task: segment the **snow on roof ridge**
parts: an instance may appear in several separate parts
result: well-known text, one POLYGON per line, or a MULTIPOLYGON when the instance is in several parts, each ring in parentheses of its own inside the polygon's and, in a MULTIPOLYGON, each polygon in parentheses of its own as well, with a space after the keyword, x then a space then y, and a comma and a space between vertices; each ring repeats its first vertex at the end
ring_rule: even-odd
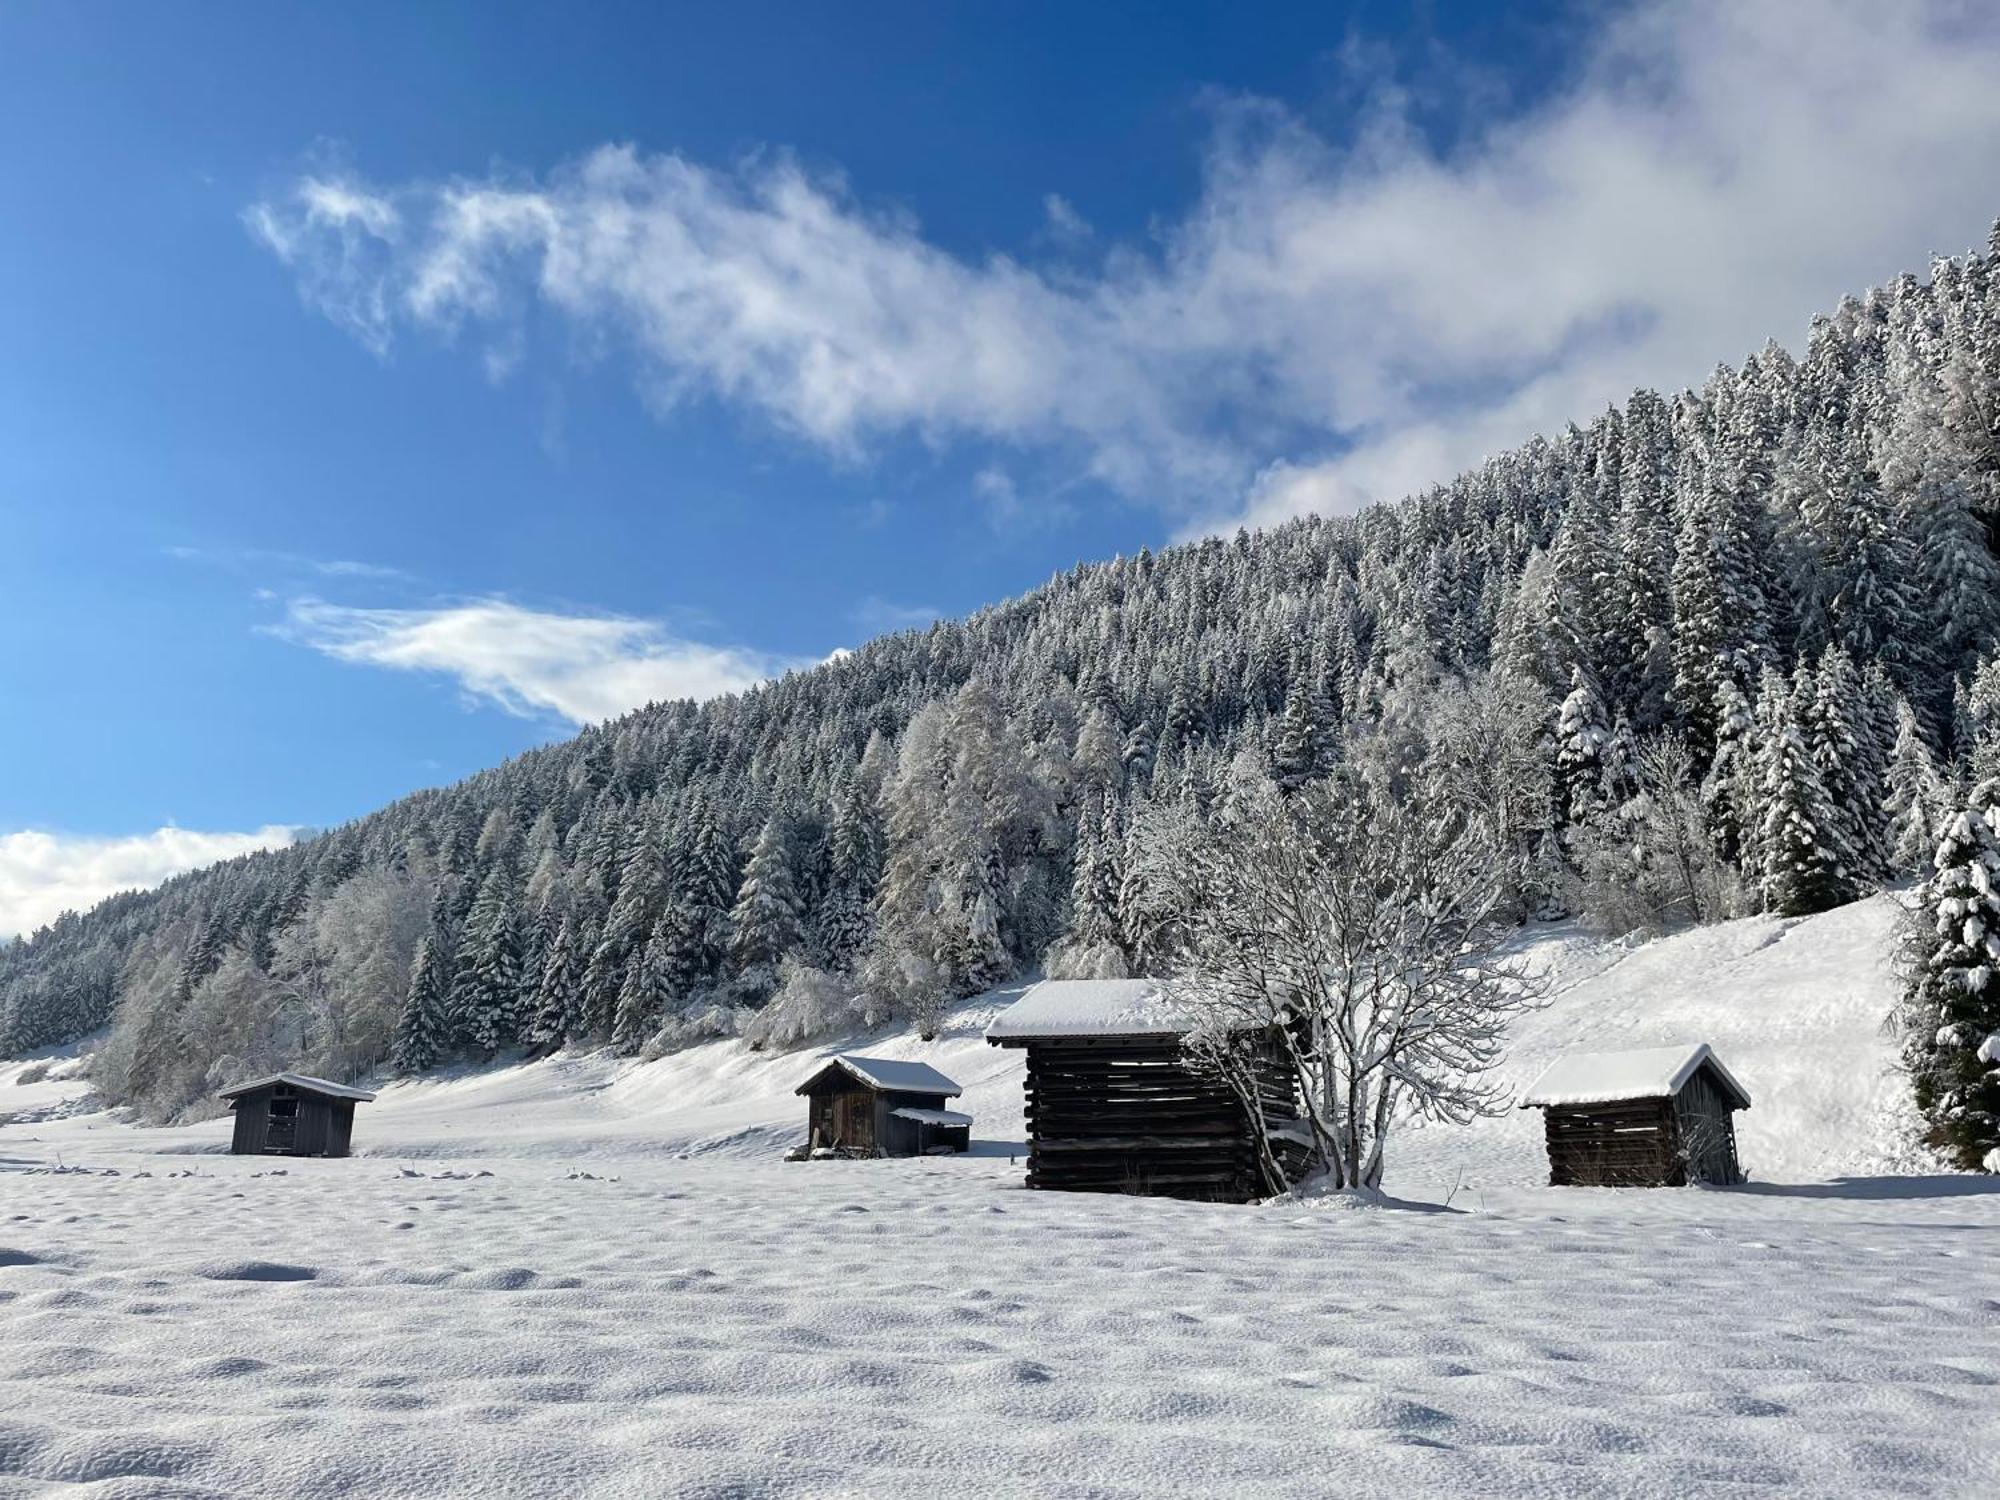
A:
POLYGON ((1169 1000, 1159 981, 1148 979, 1101 979, 1093 980, 1042 980, 1026 988, 1020 999, 989 1024, 984 1034, 989 1042, 1069 1037, 1152 1036, 1183 1035, 1190 1027, 1183 1008, 1169 1000))
POLYGON ((374 1093, 314 1076, 284 1071, 240 1083, 220 1092, 217 1097, 231 1099, 264 1087, 282 1083, 338 1097, 367 1102, 377 1098, 374 1093))
POLYGON ((802 1092, 829 1067, 839 1066, 862 1081, 878 1089, 900 1092, 932 1093, 955 1097, 962 1093, 961 1087, 953 1080, 927 1063, 840 1053, 826 1060, 796 1092, 802 1092))
POLYGON ((1704 1042, 1647 1048, 1567 1054, 1547 1066, 1521 1098, 1520 1108, 1609 1103, 1627 1099, 1673 1097, 1705 1063, 1711 1066, 1731 1090, 1742 1099, 1741 1108, 1750 1108, 1750 1094, 1704 1042))

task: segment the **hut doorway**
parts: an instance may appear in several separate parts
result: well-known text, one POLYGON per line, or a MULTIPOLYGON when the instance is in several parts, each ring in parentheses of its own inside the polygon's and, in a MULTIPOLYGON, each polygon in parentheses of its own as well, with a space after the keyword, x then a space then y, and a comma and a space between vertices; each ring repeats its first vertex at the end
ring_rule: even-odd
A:
POLYGON ((270 1102, 264 1149, 270 1153, 291 1152, 295 1145, 299 1100, 295 1097, 275 1097, 270 1102))
POLYGON ((868 1092, 857 1090, 834 1095, 835 1137, 833 1144, 843 1149, 868 1150, 873 1148, 873 1098, 868 1092))

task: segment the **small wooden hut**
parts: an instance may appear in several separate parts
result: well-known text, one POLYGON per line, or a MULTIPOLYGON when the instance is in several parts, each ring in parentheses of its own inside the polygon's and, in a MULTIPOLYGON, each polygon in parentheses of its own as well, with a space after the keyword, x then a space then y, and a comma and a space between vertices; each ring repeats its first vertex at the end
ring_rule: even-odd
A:
POLYGON ((962 1093, 958 1084, 925 1063, 840 1054, 832 1058, 794 1091, 809 1098, 808 1152, 830 1151, 845 1155, 906 1157, 946 1150, 958 1152, 968 1151, 971 1116, 946 1108, 947 1102, 962 1093))
POLYGON ((1682 1186, 1692 1182, 1725 1185, 1742 1182, 1733 1127, 1733 1111, 1750 1108, 1751 1096, 1704 1044, 1604 1053, 1571 1054, 1548 1067, 1525 1094, 1520 1107, 1544 1110, 1551 1185, 1628 1186, 1682 1186))
MULTIPOLYGON (((1191 1070, 1181 1051, 1191 1023, 1150 980, 1038 982, 986 1028, 988 1044, 1026 1050, 1026 1116, 1030 1139, 1028 1184, 1031 1188, 1132 1193, 1231 1202, 1245 1202, 1278 1189, 1263 1172, 1248 1109, 1225 1084, 1191 1070)), ((1261 1102, 1267 1129, 1283 1133, 1297 1118, 1296 1079, 1278 1038, 1273 1037, 1259 1063, 1261 1102)), ((1275 1135, 1274 1147, 1290 1151, 1284 1135, 1275 1135)))
POLYGON ((374 1094, 311 1076, 281 1073, 240 1084, 221 1093, 235 1114, 232 1154, 344 1157, 349 1155, 355 1104, 374 1100, 374 1094))

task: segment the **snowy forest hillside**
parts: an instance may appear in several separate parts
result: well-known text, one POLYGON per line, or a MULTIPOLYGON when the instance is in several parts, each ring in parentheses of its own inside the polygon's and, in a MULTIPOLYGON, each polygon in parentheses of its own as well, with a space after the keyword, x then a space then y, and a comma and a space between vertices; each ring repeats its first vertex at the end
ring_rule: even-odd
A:
POLYGON ((1163 814, 1200 821, 1250 778, 1290 793, 1360 762, 1493 822, 1515 919, 1571 912, 1612 932, 1827 909, 1929 866, 1943 823, 2000 761, 2000 234, 1986 253, 1938 261, 1816 319, 1798 355, 1773 345, 1678 395, 1639 390, 1626 404, 1396 505, 1086 566, 963 621, 886 637, 822 667, 708 704, 658 704, 285 850, 247 857, 64 919, 0 953, 0 1056, 109 1029, 92 1062, 98 1089, 154 1119, 181 1115, 231 1077, 286 1065, 339 1077, 580 1043, 659 1052, 715 1035, 781 1045, 898 1015, 926 1030, 951 1002, 1038 966, 1073 975, 1157 970, 1185 916, 1147 838, 1163 814))

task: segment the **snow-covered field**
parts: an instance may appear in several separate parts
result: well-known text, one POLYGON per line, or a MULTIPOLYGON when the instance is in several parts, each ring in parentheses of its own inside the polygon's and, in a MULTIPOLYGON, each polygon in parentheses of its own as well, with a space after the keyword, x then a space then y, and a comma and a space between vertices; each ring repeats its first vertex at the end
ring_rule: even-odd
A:
POLYGON ((1021 1190, 1020 1056, 980 1042, 995 1003, 966 1006, 936 1045, 884 1034, 858 1050, 928 1060, 964 1083, 977 1148, 965 1159, 782 1164, 805 1113, 790 1091, 818 1054, 758 1055, 718 1044, 645 1066, 574 1057, 389 1088, 357 1117, 357 1159, 326 1162, 226 1157, 227 1122, 144 1131, 71 1108, 78 1082, 14 1083, 20 1065, 0 1065, 0 1495, 1387 1495, 2000 1494, 2000 1199, 1983 1179, 1914 1176, 1885 1035, 1887 902, 1877 900, 1796 924, 1751 920, 1635 949, 1556 938, 1543 946, 1566 989, 1519 1028, 1508 1076, 1523 1085, 1559 1050, 1707 1040, 1757 1099, 1738 1127, 1749 1187, 1720 1191, 1549 1190, 1533 1111, 1471 1128, 1412 1130, 1398 1142, 1389 1185, 1402 1208, 1319 1203, 1244 1209, 1021 1190))

